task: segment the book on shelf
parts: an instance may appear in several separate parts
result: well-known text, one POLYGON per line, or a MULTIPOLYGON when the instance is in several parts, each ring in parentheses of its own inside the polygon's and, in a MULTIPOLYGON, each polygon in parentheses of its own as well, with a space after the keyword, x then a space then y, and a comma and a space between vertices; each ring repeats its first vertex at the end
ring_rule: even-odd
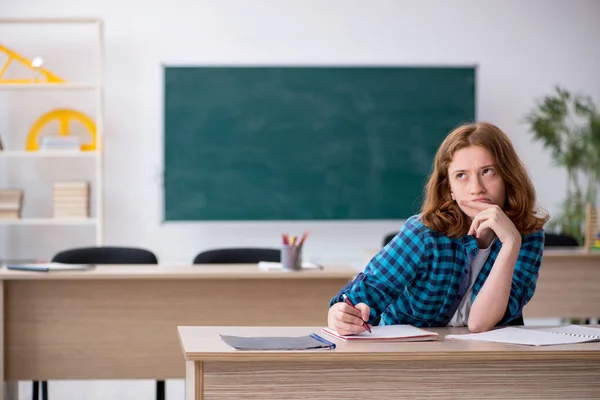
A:
POLYGON ((80 151, 81 147, 80 141, 77 137, 69 136, 49 136, 39 139, 39 151, 45 151, 60 150, 65 151, 67 150, 80 151))
POLYGON ((87 181, 55 181, 52 186, 56 189, 71 189, 88 190, 89 188, 89 182, 87 181))
POLYGON ((61 181, 53 183, 53 214, 54 218, 90 218, 90 184, 86 181, 61 181))
POLYGON ((20 211, 4 211, 0 210, 0 220, 14 220, 19 219, 21 218, 21 214, 20 211))
POLYGON ((23 190, 19 189, 0 189, 0 219, 17 219, 21 218, 21 213, 23 201, 23 190))

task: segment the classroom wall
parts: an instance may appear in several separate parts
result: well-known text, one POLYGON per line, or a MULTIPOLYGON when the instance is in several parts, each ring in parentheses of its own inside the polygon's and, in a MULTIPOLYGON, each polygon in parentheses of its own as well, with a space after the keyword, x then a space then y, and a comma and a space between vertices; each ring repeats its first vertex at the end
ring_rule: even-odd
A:
MULTIPOLYGON (((362 268, 365 249, 379 246, 383 235, 400 227, 401 221, 368 222, 188 223, 162 223, 162 65, 249 64, 478 65, 477 82, 478 87, 477 112, 479 119, 496 123, 509 134, 532 176, 541 204, 554 213, 566 189, 566 174, 553 165, 548 153, 532 140, 521 120, 537 97, 549 92, 556 83, 591 94, 600 105, 600 54, 598 50, 600 2, 593 0, 412 1, 356 0, 264 0, 257 2, 242 0, 105 1, 77 0, 30 0, 0 2, 0 14, 4 17, 99 17, 105 20, 106 196, 105 243, 115 245, 135 245, 153 249, 163 263, 188 263, 199 250, 223 246, 278 246, 281 231, 298 233, 311 228, 312 234, 305 247, 305 258, 328 262, 349 262, 362 268)), ((57 247, 93 241, 90 228, 48 228, 14 227, 0 229, 4 253, 14 257, 49 257, 57 247)), ((57 62, 63 74, 68 75, 75 63, 57 62)), ((10 172, 13 180, 19 173, 13 168, 10 172)), ((35 105, 36 99, 31 97, 28 104, 35 105)), ((24 179, 35 179, 29 172, 24 179)))

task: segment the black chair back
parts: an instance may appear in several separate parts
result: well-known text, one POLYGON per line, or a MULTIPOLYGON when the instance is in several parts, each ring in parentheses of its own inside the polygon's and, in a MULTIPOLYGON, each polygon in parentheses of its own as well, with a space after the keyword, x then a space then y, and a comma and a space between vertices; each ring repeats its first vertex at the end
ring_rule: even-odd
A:
POLYGON ((388 234, 384 237, 382 245, 382 247, 385 247, 398 233, 399 232, 395 232, 388 234))
POLYGON ((514 320, 507 323, 507 326, 523 326, 524 324, 524 319, 522 315, 521 316, 514 320))
POLYGON ((575 238, 571 236, 565 234, 561 234, 545 233, 544 247, 577 247, 580 245, 575 238))
POLYGON ((258 248, 225 248, 223 249, 218 249, 208 250, 200 253, 193 259, 193 264, 230 264, 257 263, 261 261, 274 262, 280 262, 280 249, 258 248))
POLYGON ((70 249, 58 253, 53 257, 52 262, 56 262, 70 264, 158 264, 157 257, 150 251, 141 248, 123 247, 90 247, 70 249))

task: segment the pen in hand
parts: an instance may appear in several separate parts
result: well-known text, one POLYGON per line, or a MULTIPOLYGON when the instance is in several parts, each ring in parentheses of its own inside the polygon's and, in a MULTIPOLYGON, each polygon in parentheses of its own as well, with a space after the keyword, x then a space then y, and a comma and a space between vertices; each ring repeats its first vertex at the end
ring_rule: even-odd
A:
MULTIPOLYGON (((342 294, 342 296, 345 302, 350 306, 356 309, 356 307, 349 298, 346 294, 342 294)), ((371 329, 368 323, 363 320, 363 325, 368 332, 371 333, 372 333, 371 329)), ((362 320, 362 315, 361 317, 362 320)), ((362 314, 362 312, 360 313, 362 314)))

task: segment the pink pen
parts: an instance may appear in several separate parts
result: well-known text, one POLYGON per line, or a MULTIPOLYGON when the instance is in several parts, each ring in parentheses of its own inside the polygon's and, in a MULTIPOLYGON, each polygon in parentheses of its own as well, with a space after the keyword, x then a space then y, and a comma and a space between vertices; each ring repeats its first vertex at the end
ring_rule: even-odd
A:
MULTIPOLYGON (((349 298, 346 294, 342 294, 342 296, 345 302, 350 306, 356 309, 356 307, 349 298)), ((367 323, 368 322, 363 321, 363 325, 368 332, 371 333, 372 333, 371 329, 367 323)))

